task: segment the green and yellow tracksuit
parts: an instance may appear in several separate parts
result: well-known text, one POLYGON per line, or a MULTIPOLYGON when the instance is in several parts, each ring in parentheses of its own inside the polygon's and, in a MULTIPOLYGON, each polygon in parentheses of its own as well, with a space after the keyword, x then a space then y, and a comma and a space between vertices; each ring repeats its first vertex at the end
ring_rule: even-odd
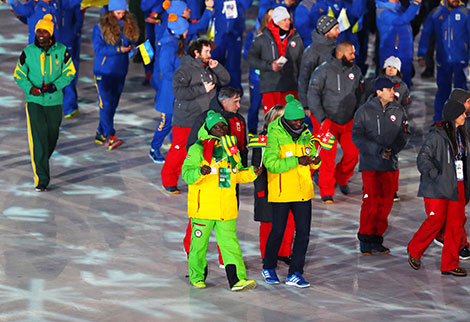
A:
POLYGON ((14 79, 25 92, 28 135, 34 178, 35 186, 42 185, 47 186, 50 180, 49 169, 49 159, 53 152, 57 143, 62 116, 63 89, 72 81, 76 73, 70 54, 64 45, 56 42, 53 36, 50 47, 40 47, 37 42, 26 47, 20 57, 14 72, 14 79), (32 86, 41 89, 52 83, 57 90, 51 93, 43 92, 38 96, 34 96, 30 92, 32 86))
POLYGON ((199 132, 199 140, 190 147, 182 168, 182 177, 188 185, 188 215, 191 219, 192 228, 191 245, 188 262, 190 279, 191 284, 205 279, 207 272, 206 254, 211 231, 214 229, 216 237, 224 263, 230 288, 240 280, 246 279, 246 271, 236 233, 236 220, 238 213, 236 190, 236 184, 252 182, 257 178, 252 168, 243 168, 240 162, 234 165, 230 162, 221 145, 219 138, 209 135, 204 125, 199 132), (205 157, 206 151, 204 147, 210 139, 216 140, 210 157, 205 157), (210 166, 214 169, 209 175, 201 175, 201 168, 204 164, 210 166), (210 158, 210 162, 206 158, 210 158))

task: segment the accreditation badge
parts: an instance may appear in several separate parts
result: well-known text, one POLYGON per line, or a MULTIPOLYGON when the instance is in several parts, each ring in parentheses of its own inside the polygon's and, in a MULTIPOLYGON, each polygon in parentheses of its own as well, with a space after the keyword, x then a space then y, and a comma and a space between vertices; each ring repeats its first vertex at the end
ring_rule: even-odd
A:
POLYGON ((219 187, 222 188, 230 188, 231 186, 231 172, 229 168, 219 168, 219 187))
POLYGON ((463 161, 461 160, 456 160, 455 163, 456 173, 458 182, 459 181, 463 181, 464 179, 463 165, 463 161))

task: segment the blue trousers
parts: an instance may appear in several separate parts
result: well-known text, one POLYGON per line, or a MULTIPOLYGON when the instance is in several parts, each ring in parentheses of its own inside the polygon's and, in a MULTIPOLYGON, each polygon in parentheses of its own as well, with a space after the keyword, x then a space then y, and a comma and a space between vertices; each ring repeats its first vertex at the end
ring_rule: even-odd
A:
POLYGON ((437 122, 442 120, 442 113, 444 105, 446 101, 449 97, 451 93, 452 87, 452 75, 453 79, 454 88, 459 88, 467 90, 466 78, 464 73, 464 69, 466 66, 466 64, 458 63, 446 63, 444 64, 438 64, 437 69, 437 76, 436 80, 438 88, 435 98, 434 106, 435 114, 433 120, 437 122))
POLYGON ((124 85, 126 75, 119 76, 101 75, 95 75, 95 83, 98 92, 100 112, 100 119, 97 131, 107 137, 115 134, 114 123, 114 117, 124 85))
POLYGON ((303 202, 271 203, 273 216, 272 227, 266 246, 263 269, 274 269, 277 264, 277 257, 283 238, 290 210, 292 211, 295 224, 295 237, 293 246, 292 259, 288 273, 289 276, 297 272, 303 274, 303 269, 305 262, 305 258, 309 242, 310 229, 311 225, 311 200, 303 202))
POLYGON ((257 134, 257 131, 259 119, 258 117, 260 106, 261 108, 262 97, 259 91, 259 77, 251 77, 251 73, 255 73, 250 69, 249 87, 250 97, 250 106, 248 112, 248 128, 250 131, 255 129, 257 134))
POLYGON ((161 119, 156 128, 153 139, 151 143, 151 148, 155 150, 159 150, 161 147, 165 138, 170 132, 172 128, 172 118, 173 114, 167 113, 161 113, 161 119))
POLYGON ((71 114, 73 112, 78 109, 77 98, 77 90, 76 88, 78 81, 79 59, 75 59, 75 57, 73 57, 73 62, 77 73, 71 83, 63 89, 63 95, 64 93, 63 102, 63 112, 64 116, 67 115, 71 114))
POLYGON ((229 33, 226 33, 219 36, 216 35, 215 40, 217 45, 215 49, 211 53, 212 58, 216 60, 220 63, 226 68, 229 73, 231 78, 230 83, 225 86, 236 88, 242 90, 241 83, 241 63, 242 41, 242 35, 237 36, 229 33))

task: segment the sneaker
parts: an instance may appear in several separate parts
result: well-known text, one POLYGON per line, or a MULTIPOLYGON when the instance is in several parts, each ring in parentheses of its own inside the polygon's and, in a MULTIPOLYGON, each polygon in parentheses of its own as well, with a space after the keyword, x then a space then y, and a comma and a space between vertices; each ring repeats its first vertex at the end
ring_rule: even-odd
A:
POLYGON ((419 270, 421 266, 421 260, 417 258, 412 257, 408 252, 408 261, 411 267, 415 270, 419 270))
POLYGON ((444 241, 436 238, 434 238, 433 242, 437 245, 441 247, 443 247, 444 241))
POLYGON ((206 286, 205 282, 201 280, 202 281, 199 281, 192 283, 194 287, 202 289, 207 287, 206 286))
POLYGON ((300 273, 297 272, 287 277, 286 281, 286 285, 291 285, 296 286, 300 288, 305 288, 310 286, 310 283, 307 282, 300 273))
POLYGON ((38 192, 43 192, 47 191, 47 186, 45 185, 39 184, 39 185, 35 187, 35 191, 38 192))
POLYGON ((400 197, 398 195, 396 191, 393 198, 394 203, 395 202, 399 202, 400 201, 400 197))
POLYGON ((275 269, 263 269, 262 271, 262 275, 266 283, 271 284, 279 284, 280 282, 280 281, 275 271, 275 269))
POLYGON ((221 269, 225 269, 225 265, 223 264, 219 264, 219 268, 221 269))
POLYGON ((321 199, 324 204, 333 204, 334 200, 333 202, 333 197, 328 195, 321 198, 321 199))
POLYGON ((348 195, 350 193, 350 189, 348 185, 347 184, 345 185, 339 185, 340 190, 344 195, 348 195))
POLYGON ((241 280, 234 285, 231 289, 231 291, 236 292, 240 291, 244 291, 256 288, 257 284, 256 281, 252 280, 247 280, 243 279, 245 280, 241 280))
POLYGON ((150 149, 149 156, 153 161, 155 163, 164 163, 165 159, 161 154, 159 150, 150 149))
POLYGON ((360 241, 360 254, 364 256, 371 256, 372 254, 372 245, 373 244, 369 243, 363 241, 360 241))
POLYGON ((376 252, 382 254, 388 254, 390 253, 390 249, 386 247, 381 244, 376 244, 372 243, 371 246, 372 252, 376 252))
POLYGON ((96 144, 108 146, 109 144, 107 137, 105 137, 102 133, 96 132, 95 138, 95 142, 96 144))
POLYGON ((457 268, 452 270, 446 271, 442 271, 441 274, 444 275, 450 275, 458 277, 463 277, 467 276, 467 271, 463 268, 457 267, 457 268))
POLYGON ((459 252, 459 258, 462 260, 469 260, 470 258, 470 251, 467 246, 463 247, 459 252))
POLYGON ((65 115, 64 118, 71 118, 78 117, 80 115, 80 111, 77 109, 75 110, 69 114, 65 115))
POLYGON ((112 150, 118 147, 123 144, 123 141, 117 138, 116 136, 112 135, 111 137, 110 135, 108 142, 109 150, 112 150))
POLYGON ((178 186, 162 186, 163 190, 169 194, 180 194, 181 191, 176 187, 178 186))
POLYGON ((292 264, 291 263, 291 256, 278 256, 278 261, 281 261, 287 264, 288 265, 292 264))

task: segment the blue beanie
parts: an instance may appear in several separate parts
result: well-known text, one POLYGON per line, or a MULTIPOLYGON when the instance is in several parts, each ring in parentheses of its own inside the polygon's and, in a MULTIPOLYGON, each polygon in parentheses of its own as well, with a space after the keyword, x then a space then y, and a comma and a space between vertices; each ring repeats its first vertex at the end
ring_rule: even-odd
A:
POLYGON ((389 79, 385 77, 381 77, 376 80, 374 86, 374 91, 379 90, 383 91, 384 88, 391 88, 395 87, 395 83, 394 83, 389 79))
POLYGON ((186 18, 181 17, 188 5, 183 1, 174 0, 176 1, 171 1, 171 6, 167 9, 168 17, 168 27, 175 35, 179 36, 183 34, 189 27, 189 23, 186 18))
POLYGON ((109 0, 108 11, 123 10, 127 10, 127 4, 126 0, 109 0))

